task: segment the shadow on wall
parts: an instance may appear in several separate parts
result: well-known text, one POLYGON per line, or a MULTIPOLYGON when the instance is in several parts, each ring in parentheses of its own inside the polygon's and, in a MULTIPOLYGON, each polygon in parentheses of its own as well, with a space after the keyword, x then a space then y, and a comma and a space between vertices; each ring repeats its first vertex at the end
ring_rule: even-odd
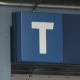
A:
POLYGON ((10 47, 11 59, 11 63, 12 61, 12 25, 10 28, 10 47))

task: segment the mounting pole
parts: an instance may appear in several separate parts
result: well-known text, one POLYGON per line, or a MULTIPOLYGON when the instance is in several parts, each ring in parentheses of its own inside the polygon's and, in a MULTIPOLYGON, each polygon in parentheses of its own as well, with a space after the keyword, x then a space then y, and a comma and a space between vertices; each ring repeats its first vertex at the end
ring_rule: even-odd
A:
POLYGON ((42 0, 40 0, 34 5, 33 10, 34 13, 37 6, 42 0))

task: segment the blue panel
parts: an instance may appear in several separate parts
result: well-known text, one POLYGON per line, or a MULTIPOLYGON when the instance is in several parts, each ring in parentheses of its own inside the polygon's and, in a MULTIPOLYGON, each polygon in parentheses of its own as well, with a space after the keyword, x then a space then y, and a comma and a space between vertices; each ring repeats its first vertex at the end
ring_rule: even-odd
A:
POLYGON ((64 45, 63 50, 63 54, 64 52, 63 57, 64 63, 75 64, 80 64, 80 15, 65 14, 64 14, 63 17, 63 47, 64 45))
POLYGON ((19 11, 17 14, 17 61, 20 62, 21 60, 21 49, 22 51, 21 46, 21 13, 19 11))
POLYGON ((16 62, 17 60, 17 15, 18 14, 14 13, 12 15, 12 54, 13 62, 16 62))
MULTIPOLYGON (((18 44, 18 50, 21 50, 17 53, 18 55, 18 60, 16 61, 21 62, 21 61, 26 62, 26 61, 29 62, 49 62, 62 63, 63 61, 63 43, 62 28, 62 14, 58 14, 44 13, 33 13, 25 12, 21 12, 21 18, 20 20, 20 16, 17 16, 18 19, 17 24, 20 24, 20 22, 19 22, 21 19, 21 27, 20 25, 17 26, 18 28, 17 27, 18 31, 17 29, 18 33, 20 29, 21 31, 21 48, 19 47, 20 45, 18 44), (31 23, 32 21, 37 22, 54 22, 54 29, 52 30, 46 30, 46 39, 47 43, 46 41, 47 47, 47 54, 40 54, 39 51, 39 31, 38 29, 34 29, 30 28, 32 27, 31 23)), ((20 42, 20 36, 19 39, 17 37, 18 41, 16 42, 20 42)))
POLYGON ((13 58, 13 62, 20 61, 21 61, 21 13, 13 13, 12 16, 12 52, 13 56, 12 54, 13 58))

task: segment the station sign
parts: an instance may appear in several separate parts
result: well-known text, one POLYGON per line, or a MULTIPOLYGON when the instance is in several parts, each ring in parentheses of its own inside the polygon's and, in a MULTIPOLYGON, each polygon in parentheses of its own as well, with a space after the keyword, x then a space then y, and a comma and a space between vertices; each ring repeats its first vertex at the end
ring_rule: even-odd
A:
POLYGON ((80 15, 64 14, 45 13, 27 12, 17 12, 12 14, 12 44, 13 60, 15 62, 43 62, 60 63, 78 64, 80 64, 80 57, 79 59, 80 53, 80 36, 79 38, 80 32, 80 22, 79 24, 80 19, 80 15))

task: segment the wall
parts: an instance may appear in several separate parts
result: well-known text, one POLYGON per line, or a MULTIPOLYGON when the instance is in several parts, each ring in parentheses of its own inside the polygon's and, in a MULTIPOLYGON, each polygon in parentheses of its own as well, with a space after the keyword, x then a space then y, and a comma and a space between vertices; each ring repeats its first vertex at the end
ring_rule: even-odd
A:
MULTIPOLYGON (((10 49, 11 48, 10 45, 10 28, 12 25, 12 12, 28 11, 31 12, 32 10, 32 8, 20 7, 14 7, 4 6, 0 6, 0 80, 11 80, 11 58, 9 57, 11 56, 10 49)), ((42 12, 57 13, 65 13, 68 14, 66 13, 73 14, 80 14, 80 10, 71 10, 57 9, 50 9, 38 8, 37 7, 36 12, 42 12)), ((16 79, 12 79, 13 80, 18 80, 16 79)))

